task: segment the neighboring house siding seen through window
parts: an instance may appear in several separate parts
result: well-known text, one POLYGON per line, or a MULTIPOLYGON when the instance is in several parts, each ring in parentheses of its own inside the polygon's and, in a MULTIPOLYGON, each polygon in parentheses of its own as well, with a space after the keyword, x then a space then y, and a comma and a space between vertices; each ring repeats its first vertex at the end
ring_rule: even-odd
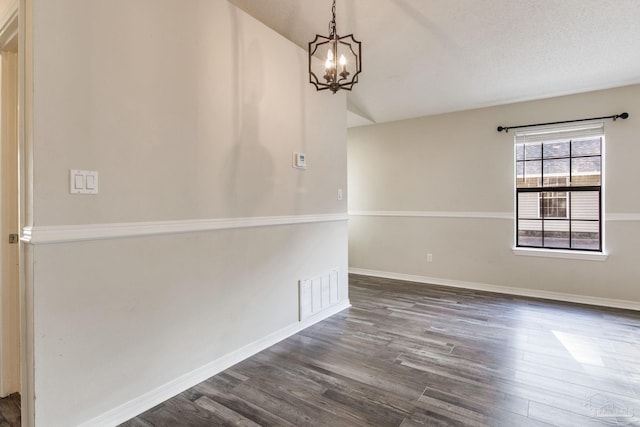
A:
POLYGON ((549 128, 517 133, 515 138, 516 184, 516 246, 521 247, 602 252, 602 174, 604 138, 603 124, 598 123, 579 127, 549 128))

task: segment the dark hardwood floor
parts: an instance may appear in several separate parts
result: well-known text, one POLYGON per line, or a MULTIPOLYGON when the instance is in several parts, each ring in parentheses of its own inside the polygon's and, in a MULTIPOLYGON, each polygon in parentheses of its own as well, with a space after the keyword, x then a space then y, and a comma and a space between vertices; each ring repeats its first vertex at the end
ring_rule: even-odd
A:
POLYGON ((176 426, 260 425, 277 426, 506 426, 619 426, 640 425, 640 313, 628 311, 577 305, 353 275, 350 279, 350 296, 353 307, 303 331, 125 423, 123 427, 176 426))
MULTIPOLYGON (((640 426, 640 312, 592 307, 353 275, 349 277, 352 307, 246 360, 125 423, 122 427, 224 426, 228 425, 255 426, 495 426, 640 426)), ((16 394, 0 400, 0 427, 20 427, 20 396, 16 394)))
MULTIPOLYGON (((640 313, 576 305, 352 275, 350 279, 350 296, 353 307, 274 346, 125 423, 124 427, 255 425, 284 426, 509 426, 640 426, 640 313)), ((20 427, 20 396, 16 394, 0 400, 0 427, 20 427)))
POLYGON ((640 313, 531 299, 353 275, 349 278, 352 307, 252 357, 125 423, 124 427, 255 425, 282 426, 507 426, 617 426, 640 425, 640 313))
POLYGON ((0 399, 0 427, 20 427, 21 423, 21 407, 20 396, 17 392, 4 398, 0 399))

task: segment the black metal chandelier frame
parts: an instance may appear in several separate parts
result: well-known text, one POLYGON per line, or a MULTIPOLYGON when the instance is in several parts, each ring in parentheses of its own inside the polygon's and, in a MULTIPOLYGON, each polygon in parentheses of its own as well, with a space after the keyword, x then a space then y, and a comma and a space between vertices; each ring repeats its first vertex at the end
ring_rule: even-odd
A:
POLYGON ((314 40, 309 43, 309 48, 308 52, 309 60, 309 81, 319 91, 330 89, 335 94, 338 90, 342 89, 351 91, 354 85, 358 83, 358 79, 362 69, 361 62, 361 42, 357 41, 352 34, 340 37, 337 33, 336 26, 336 0, 333 0, 332 13, 332 19, 329 24, 329 36, 316 35, 314 40), (321 79, 314 73, 313 68, 314 57, 320 48, 320 50, 328 44, 328 56, 325 65, 325 72, 321 79), (338 63, 341 59, 340 53, 346 51, 350 53, 350 57, 355 59, 355 69, 350 79, 349 77, 352 73, 347 70, 346 62, 338 63), (338 65, 342 65, 342 71, 338 72, 338 65))

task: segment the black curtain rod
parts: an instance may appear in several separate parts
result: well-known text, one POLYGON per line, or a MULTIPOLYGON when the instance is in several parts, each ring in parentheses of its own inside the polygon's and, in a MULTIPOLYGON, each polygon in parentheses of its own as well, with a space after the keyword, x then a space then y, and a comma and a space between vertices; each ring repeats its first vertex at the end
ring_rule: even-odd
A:
POLYGON ((524 128, 537 126, 552 125, 570 123, 586 121, 607 119, 611 119, 614 121, 619 118, 623 119, 627 119, 630 115, 626 112, 622 112, 624 113, 609 116, 580 119, 563 121, 543 123, 513 126, 506 127, 500 126, 496 127, 498 132, 505 131, 507 134, 510 129, 524 128))

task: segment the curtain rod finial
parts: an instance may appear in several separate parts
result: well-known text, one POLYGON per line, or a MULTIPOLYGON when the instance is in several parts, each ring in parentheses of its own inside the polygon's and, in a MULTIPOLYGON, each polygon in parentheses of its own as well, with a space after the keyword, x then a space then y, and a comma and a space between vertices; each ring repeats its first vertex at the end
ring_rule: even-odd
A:
POLYGON ((499 132, 505 131, 507 134, 509 129, 508 127, 498 126, 497 129, 498 133, 499 132))
POLYGON ((629 116, 630 115, 626 112, 625 112, 621 113, 621 114, 617 116, 622 119, 627 119, 629 116))

